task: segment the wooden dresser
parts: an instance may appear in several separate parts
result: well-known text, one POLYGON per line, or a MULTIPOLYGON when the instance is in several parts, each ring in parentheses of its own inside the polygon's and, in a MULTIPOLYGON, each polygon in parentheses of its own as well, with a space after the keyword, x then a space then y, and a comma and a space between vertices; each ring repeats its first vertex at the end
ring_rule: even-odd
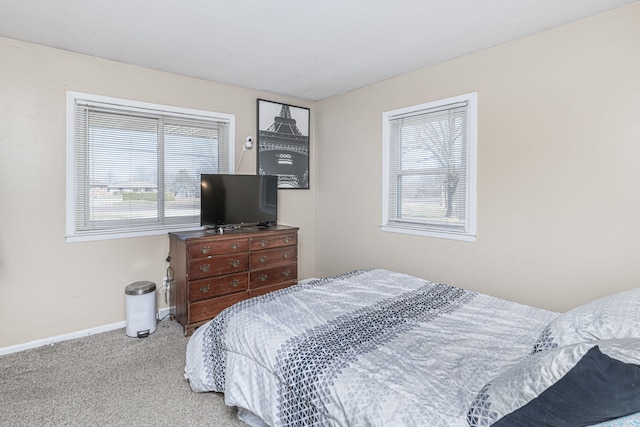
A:
POLYGON ((183 325, 185 335, 191 335, 196 328, 214 317, 225 308, 244 299, 289 286, 297 282, 297 253, 298 227, 276 226, 264 230, 253 227, 241 228, 219 234, 213 231, 200 231, 170 233, 170 266, 173 273, 170 291, 171 318, 183 325))

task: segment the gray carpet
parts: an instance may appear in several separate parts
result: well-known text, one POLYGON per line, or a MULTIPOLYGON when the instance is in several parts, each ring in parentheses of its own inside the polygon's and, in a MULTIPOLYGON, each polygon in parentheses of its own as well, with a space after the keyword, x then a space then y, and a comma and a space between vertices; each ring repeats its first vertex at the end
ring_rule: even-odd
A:
POLYGON ((0 357, 0 426, 230 426, 244 426, 236 417, 236 409, 225 406, 222 394, 214 393, 197 394, 192 392, 183 376, 187 340, 176 322, 166 320, 159 323, 156 332, 143 339, 127 337, 122 329, 7 355, 0 357))

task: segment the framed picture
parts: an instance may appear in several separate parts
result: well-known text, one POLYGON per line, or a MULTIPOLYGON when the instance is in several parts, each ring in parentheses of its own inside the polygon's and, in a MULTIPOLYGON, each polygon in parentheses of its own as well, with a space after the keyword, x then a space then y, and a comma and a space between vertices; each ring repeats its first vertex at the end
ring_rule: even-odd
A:
POLYGON ((257 103, 257 174, 262 175, 278 175, 278 189, 309 189, 309 142, 310 110, 306 108, 259 99, 257 103))

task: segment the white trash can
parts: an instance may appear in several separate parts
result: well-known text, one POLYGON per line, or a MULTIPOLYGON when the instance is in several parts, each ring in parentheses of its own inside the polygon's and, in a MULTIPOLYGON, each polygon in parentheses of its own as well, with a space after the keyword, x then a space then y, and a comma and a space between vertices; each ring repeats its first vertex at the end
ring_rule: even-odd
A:
POLYGON ((156 331, 156 287, 155 283, 148 281, 140 281, 129 284, 125 289, 126 327, 126 336, 133 337, 143 338, 156 331))

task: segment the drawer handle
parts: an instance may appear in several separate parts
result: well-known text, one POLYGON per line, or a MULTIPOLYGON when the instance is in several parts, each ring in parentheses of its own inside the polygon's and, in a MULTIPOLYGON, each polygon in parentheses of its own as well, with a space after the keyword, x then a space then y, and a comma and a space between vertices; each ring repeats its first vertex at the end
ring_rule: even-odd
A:
POLYGON ((239 286, 240 282, 240 280, 239 279, 235 279, 231 281, 230 285, 235 288, 235 287, 239 286))
POLYGON ((267 245, 267 241, 264 239, 262 241, 261 240, 259 244, 261 247, 265 247, 267 245))
POLYGON ((235 250, 239 248, 240 246, 240 244, 236 242, 235 242, 231 244, 231 249, 235 250))
POLYGON ((290 258, 288 257, 290 256, 288 252, 287 252, 283 254, 283 258, 286 259, 290 258))
POLYGON ((208 272, 210 270, 211 266, 210 264, 204 264, 199 267, 200 271, 204 272, 208 272))
POLYGON ((292 239, 292 237, 290 236, 286 236, 283 240, 284 243, 289 243, 292 239))
POLYGON ((230 266, 234 267, 238 267, 241 263, 241 261, 236 259, 232 259, 229 263, 230 266))
POLYGON ((262 263, 266 262, 267 258, 268 257, 264 255, 259 258, 259 262, 262 263))
POLYGON ((259 280, 262 282, 266 281, 268 279, 268 275, 266 274, 262 274, 259 276, 259 280))
POLYGON ((206 286, 203 286, 198 289, 203 293, 209 293, 211 284, 207 284, 206 286))
POLYGON ((286 277, 290 276, 291 274, 291 270, 289 269, 287 269, 283 271, 282 275, 286 277))
POLYGON ((200 251, 202 255, 203 254, 207 254, 209 253, 211 248, 209 247, 211 246, 204 246, 206 247, 202 247, 200 251))

